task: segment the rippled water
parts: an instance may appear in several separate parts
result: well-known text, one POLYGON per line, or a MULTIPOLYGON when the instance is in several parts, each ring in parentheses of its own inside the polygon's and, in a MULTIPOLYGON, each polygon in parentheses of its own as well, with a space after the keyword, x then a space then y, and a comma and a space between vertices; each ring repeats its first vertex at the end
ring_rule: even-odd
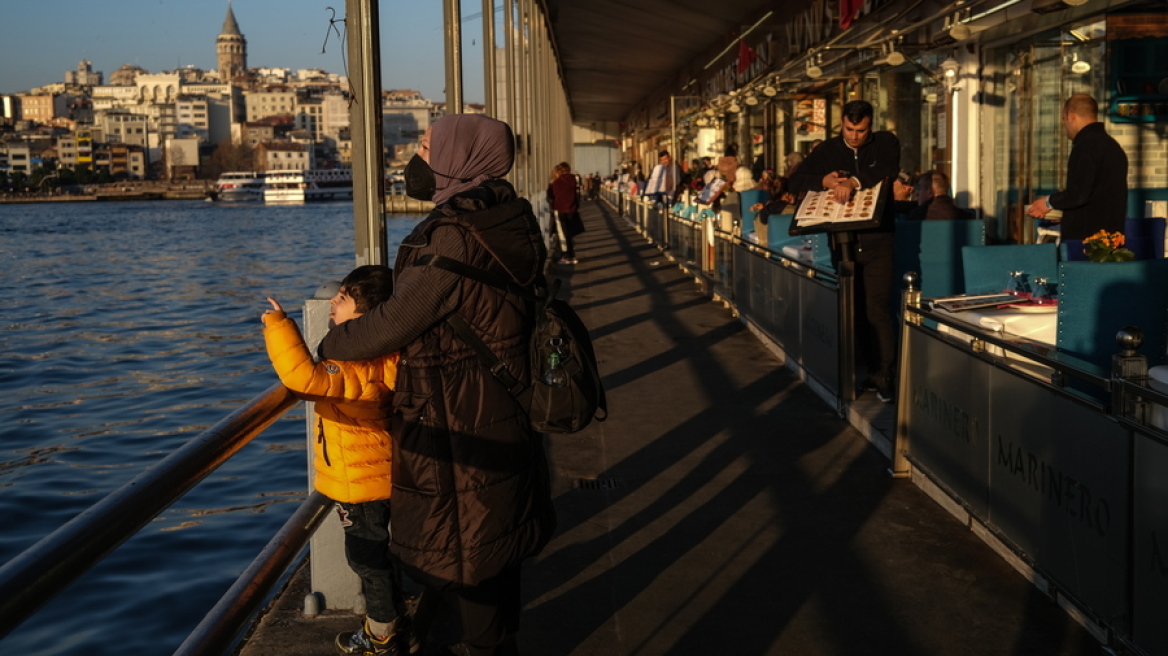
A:
MULTIPOLYGON (((259 318, 271 294, 292 311, 322 283, 342 278, 354 265, 351 203, 291 206, 170 201, 164 202, 0 205, 0 517, 0 563, 8 560, 276 382, 263 349, 259 318)), ((298 406, 1 643, 0 654, 171 654, 302 500, 307 489, 303 407, 298 406)), ((420 217, 397 217, 389 220, 389 243, 396 246, 420 217)))

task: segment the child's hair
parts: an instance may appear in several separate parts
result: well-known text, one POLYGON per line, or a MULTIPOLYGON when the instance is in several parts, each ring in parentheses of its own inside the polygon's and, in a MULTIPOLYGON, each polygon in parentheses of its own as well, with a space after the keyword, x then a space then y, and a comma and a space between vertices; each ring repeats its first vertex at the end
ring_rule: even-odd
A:
POLYGON ((366 313, 389 298, 393 292, 393 274, 389 268, 381 265, 364 265, 355 269, 342 280, 341 287, 354 301, 356 310, 362 314, 366 313))

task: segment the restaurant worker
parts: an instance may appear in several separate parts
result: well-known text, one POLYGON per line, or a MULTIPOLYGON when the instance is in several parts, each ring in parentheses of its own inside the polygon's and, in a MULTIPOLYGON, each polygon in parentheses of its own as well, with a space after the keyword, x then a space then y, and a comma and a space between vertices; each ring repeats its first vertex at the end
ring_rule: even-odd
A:
POLYGON ((1060 238, 1082 240, 1100 231, 1123 232, 1127 209, 1127 189, 1128 159, 1122 147, 1105 131, 1103 123, 1098 121, 1098 104, 1090 95, 1080 93, 1070 96, 1064 106, 1062 118, 1066 134, 1073 142, 1068 161, 1066 185, 1064 190, 1037 199, 1031 204, 1028 212, 1030 216, 1041 219, 1046 218, 1051 209, 1062 210, 1060 238))
MULTIPOLYGON (((876 227, 856 231, 855 274, 856 332, 860 351, 867 365, 868 375, 861 385, 862 389, 875 389, 881 402, 890 403, 893 397, 895 369, 895 323, 892 311, 895 282, 894 251, 895 206, 890 196, 884 204, 884 213, 876 227)), ((789 189, 798 196, 810 191, 831 191, 838 202, 846 202, 855 192, 895 178, 900 170, 900 147, 898 138, 889 131, 873 131, 874 107, 866 101, 856 100, 843 105, 842 134, 827 140, 812 150, 788 180, 789 189)))
POLYGON ((551 537, 555 521, 550 492, 550 475, 541 436, 531 429, 528 418, 511 392, 484 367, 474 349, 462 341, 446 319, 457 313, 523 384, 528 384, 528 339, 532 318, 525 299, 437 267, 418 263, 426 255, 445 256, 525 286, 541 281, 546 252, 539 225, 530 205, 502 177, 511 169, 516 146, 509 125, 484 115, 460 114, 438 118, 425 133, 418 152, 404 170, 408 195, 435 202, 434 210, 402 242, 396 258, 394 295, 368 313, 331 330, 320 344, 319 356, 333 360, 370 359, 401 351, 391 422, 393 438, 393 506, 391 550, 408 573, 433 591, 446 592, 461 615, 462 641, 451 648, 454 653, 477 655, 515 654, 521 605, 520 572, 522 561, 538 553, 551 537))

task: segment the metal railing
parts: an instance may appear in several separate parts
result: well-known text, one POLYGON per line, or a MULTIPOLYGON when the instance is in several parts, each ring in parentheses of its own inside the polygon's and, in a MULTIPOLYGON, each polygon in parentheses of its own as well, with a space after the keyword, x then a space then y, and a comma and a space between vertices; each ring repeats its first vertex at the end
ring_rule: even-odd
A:
MULTIPOLYGON (((0 567, 0 639, 7 635, 68 586, 160 514, 262 432, 299 401, 284 386, 277 384, 193 439, 0 567)), ((302 548, 324 515, 328 501, 315 492, 308 498, 181 647, 179 653, 209 653, 227 646, 302 548)))

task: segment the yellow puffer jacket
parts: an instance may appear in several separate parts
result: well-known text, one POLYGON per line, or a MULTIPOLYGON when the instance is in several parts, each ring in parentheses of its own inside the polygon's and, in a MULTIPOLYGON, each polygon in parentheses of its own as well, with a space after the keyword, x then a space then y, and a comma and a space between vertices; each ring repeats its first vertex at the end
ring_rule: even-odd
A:
POLYGON ((391 442, 387 422, 399 357, 397 353, 371 360, 357 361, 314 361, 296 324, 282 312, 273 312, 263 316, 267 352, 282 383, 298 397, 316 404, 314 462, 316 490, 336 501, 356 503, 390 498, 391 494, 391 442))

